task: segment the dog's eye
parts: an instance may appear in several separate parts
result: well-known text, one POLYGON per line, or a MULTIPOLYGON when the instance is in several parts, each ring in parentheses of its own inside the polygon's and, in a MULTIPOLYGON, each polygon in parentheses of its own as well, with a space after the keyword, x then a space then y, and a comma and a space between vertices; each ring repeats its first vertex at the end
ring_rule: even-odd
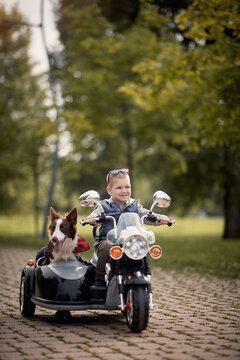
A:
POLYGON ((70 226, 70 224, 68 222, 64 221, 63 221, 60 226, 60 230, 64 233, 68 231, 70 226))

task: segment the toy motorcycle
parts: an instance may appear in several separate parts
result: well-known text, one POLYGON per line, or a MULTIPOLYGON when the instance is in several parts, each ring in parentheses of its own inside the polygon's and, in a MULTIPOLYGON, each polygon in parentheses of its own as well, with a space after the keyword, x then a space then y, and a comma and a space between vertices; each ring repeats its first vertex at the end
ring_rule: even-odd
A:
MULTIPOLYGON (((57 310, 59 314, 69 315, 70 311, 94 309, 99 310, 119 310, 125 314, 128 327, 134 332, 140 332, 146 328, 149 318, 149 310, 154 308, 151 285, 151 271, 148 260, 148 255, 155 259, 160 258, 162 251, 159 245, 148 246, 155 242, 155 234, 144 226, 144 219, 155 223, 157 216, 151 212, 154 206, 163 207, 169 207, 171 199, 167 194, 161 191, 155 193, 150 211, 140 219, 137 213, 122 213, 117 224, 114 218, 105 214, 101 206, 99 194, 94 191, 88 191, 80 196, 81 206, 99 206, 102 212, 101 216, 95 219, 80 221, 83 226, 94 220, 101 222, 109 219, 113 221, 113 229, 108 232, 107 239, 112 246, 110 250, 110 262, 106 264, 106 287, 99 287, 93 286, 95 278, 95 269, 97 258, 96 252, 89 263, 81 259, 54 262, 47 265, 42 265, 44 258, 39 258, 35 264, 32 260, 22 271, 20 287, 20 311, 23 316, 30 316, 34 315, 36 305, 48 309, 57 310)), ((169 227, 173 224, 175 220, 169 220, 169 227)))

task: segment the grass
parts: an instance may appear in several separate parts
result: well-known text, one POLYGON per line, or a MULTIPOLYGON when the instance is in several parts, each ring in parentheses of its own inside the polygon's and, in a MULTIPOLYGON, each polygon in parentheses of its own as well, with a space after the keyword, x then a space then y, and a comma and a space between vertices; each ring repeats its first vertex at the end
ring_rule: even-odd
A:
MULTIPOLYGON (((158 266, 165 270, 188 271, 214 275, 221 277, 240 278, 240 240, 224 240, 220 237, 223 231, 223 218, 179 218, 172 227, 163 226, 159 227, 150 227, 154 230, 156 237, 156 243, 162 247, 163 253, 162 257, 158 260, 151 260, 151 266, 158 266)), ((14 216, 11 217, 11 227, 9 227, 9 218, 6 216, 0 216, 0 246, 15 246, 38 249, 47 244, 47 239, 42 240, 40 236, 34 235, 34 226, 32 217, 14 216)), ((84 253, 82 257, 87 260, 91 257, 93 250, 92 228, 88 226, 83 227, 79 225, 78 229, 81 236, 85 237, 92 249, 84 253)))
MULTIPOLYGON (((185 218, 177 220, 175 225, 170 228, 166 227, 158 227, 155 231, 157 242, 162 248, 163 254, 160 260, 158 260, 159 264, 163 269, 168 270, 174 269, 178 271, 184 270, 193 271, 205 274, 215 275, 219 277, 231 277, 235 278, 240 277, 240 240, 223 240, 221 236, 223 231, 223 218, 185 218)), ((152 260, 151 265, 156 261, 152 260)))

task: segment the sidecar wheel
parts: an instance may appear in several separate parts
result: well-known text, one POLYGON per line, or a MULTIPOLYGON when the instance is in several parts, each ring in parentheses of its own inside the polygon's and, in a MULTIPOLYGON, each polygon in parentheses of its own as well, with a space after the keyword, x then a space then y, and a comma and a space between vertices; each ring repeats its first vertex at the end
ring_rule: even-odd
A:
POLYGON ((146 288, 141 286, 136 287, 130 287, 127 292, 126 299, 126 318, 128 326, 132 332, 139 333, 147 327, 149 316, 149 298, 148 293, 146 288))
POLYGON ((25 275, 23 274, 21 278, 20 288, 19 301, 20 311, 22 315, 26 317, 30 317, 33 316, 35 311, 36 305, 32 303, 28 294, 29 292, 27 279, 25 275))
POLYGON ((72 320, 72 316, 70 311, 62 311, 58 310, 55 315, 58 322, 63 323, 68 323, 72 320))

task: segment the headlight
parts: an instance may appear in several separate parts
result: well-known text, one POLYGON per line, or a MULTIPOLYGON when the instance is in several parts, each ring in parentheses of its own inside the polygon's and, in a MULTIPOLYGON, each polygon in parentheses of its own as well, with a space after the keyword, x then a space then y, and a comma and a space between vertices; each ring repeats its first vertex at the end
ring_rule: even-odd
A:
POLYGON ((137 260, 141 259, 147 255, 149 249, 145 239, 142 237, 137 235, 135 236, 129 237, 124 243, 123 249, 125 253, 130 259, 137 260))

